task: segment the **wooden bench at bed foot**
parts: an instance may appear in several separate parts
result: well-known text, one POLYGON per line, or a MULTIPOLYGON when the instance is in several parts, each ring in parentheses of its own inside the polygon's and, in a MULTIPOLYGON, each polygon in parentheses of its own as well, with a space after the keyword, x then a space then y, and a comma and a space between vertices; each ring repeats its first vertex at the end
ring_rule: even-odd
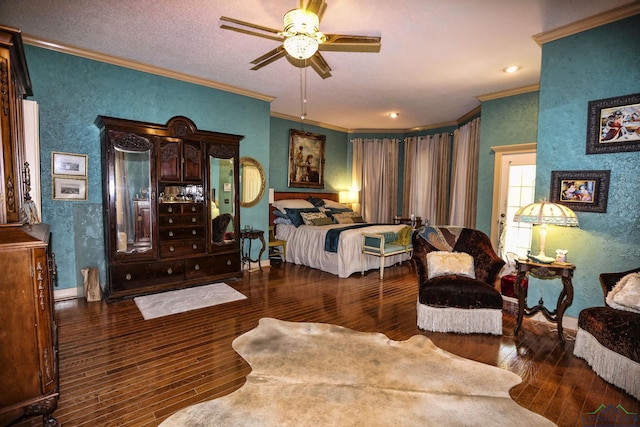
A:
POLYGON ((379 234, 375 233, 362 233, 361 260, 361 274, 364 275, 365 269, 365 255, 376 256, 380 258, 380 265, 379 269, 380 279, 383 279, 385 263, 385 258, 390 256, 399 255, 405 253, 410 256, 414 246, 410 242, 407 246, 389 243, 396 240, 398 236, 396 233, 383 233, 379 234))

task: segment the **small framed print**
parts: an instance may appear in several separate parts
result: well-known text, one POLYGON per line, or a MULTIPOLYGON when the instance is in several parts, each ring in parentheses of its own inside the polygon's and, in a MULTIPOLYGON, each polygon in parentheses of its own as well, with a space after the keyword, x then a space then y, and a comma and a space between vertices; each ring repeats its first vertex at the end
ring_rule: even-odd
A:
POLYGON ((53 187, 53 200, 87 200, 87 178, 57 177, 54 176, 52 181, 53 187))
POLYGON ((52 175, 78 176, 87 177, 87 155, 66 153, 56 152, 52 152, 52 175))
POLYGON ((563 204, 575 211, 606 213, 607 207, 608 193, 610 177, 610 170, 592 170, 587 171, 552 171, 550 194, 550 202, 563 204))
POLYGON ((640 93, 592 101, 588 103, 587 141, 586 154, 601 154, 623 152, 640 151, 640 93))

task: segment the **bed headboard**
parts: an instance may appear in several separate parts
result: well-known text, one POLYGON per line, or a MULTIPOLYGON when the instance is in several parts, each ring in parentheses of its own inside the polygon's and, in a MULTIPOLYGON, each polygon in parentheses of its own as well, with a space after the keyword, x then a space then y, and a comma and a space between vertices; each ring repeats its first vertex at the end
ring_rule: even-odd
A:
MULTIPOLYGON (((310 197, 314 197, 331 200, 336 202, 339 200, 338 193, 331 193, 309 192, 280 192, 276 191, 274 194, 274 200, 295 199, 307 199, 310 197)), ((276 219, 272 212, 274 208, 269 203, 269 226, 273 225, 273 221, 276 219)))

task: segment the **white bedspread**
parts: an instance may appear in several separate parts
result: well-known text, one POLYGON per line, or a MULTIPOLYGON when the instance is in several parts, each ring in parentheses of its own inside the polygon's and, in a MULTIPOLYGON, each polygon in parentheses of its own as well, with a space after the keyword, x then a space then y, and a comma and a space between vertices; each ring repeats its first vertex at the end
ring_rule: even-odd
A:
MULTIPOLYGON (((300 265, 304 265, 337 275, 343 279, 356 272, 361 272, 361 233, 366 232, 378 233, 398 231, 406 225, 375 225, 343 231, 340 235, 337 253, 324 251, 326 233, 329 229, 345 227, 344 223, 322 226, 312 226, 302 225, 297 228, 293 225, 277 224, 276 229, 276 239, 287 240, 287 257, 286 261, 300 265)), ((365 270, 378 269, 380 264, 380 258, 375 256, 365 255, 365 270)), ((408 259, 408 253, 384 258, 386 267, 408 259)))

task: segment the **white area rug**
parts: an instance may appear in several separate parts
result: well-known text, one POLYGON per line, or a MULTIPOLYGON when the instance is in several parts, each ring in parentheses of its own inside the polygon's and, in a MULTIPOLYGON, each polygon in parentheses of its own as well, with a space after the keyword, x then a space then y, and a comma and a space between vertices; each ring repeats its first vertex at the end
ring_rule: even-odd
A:
POLYGON ((224 283, 215 283, 215 284, 199 286, 173 291, 133 298, 145 320, 156 318, 202 308, 243 299, 247 297, 224 283))
POLYGON ((243 386, 229 395, 182 409, 164 421, 160 427, 229 426, 421 426, 554 426, 549 420, 520 406, 509 397, 509 389, 521 382, 521 378, 512 372, 456 356, 437 347, 425 336, 417 335, 406 341, 392 341, 382 334, 359 332, 331 324, 286 322, 263 317, 257 327, 233 340, 233 347, 251 366, 252 370, 243 386))

